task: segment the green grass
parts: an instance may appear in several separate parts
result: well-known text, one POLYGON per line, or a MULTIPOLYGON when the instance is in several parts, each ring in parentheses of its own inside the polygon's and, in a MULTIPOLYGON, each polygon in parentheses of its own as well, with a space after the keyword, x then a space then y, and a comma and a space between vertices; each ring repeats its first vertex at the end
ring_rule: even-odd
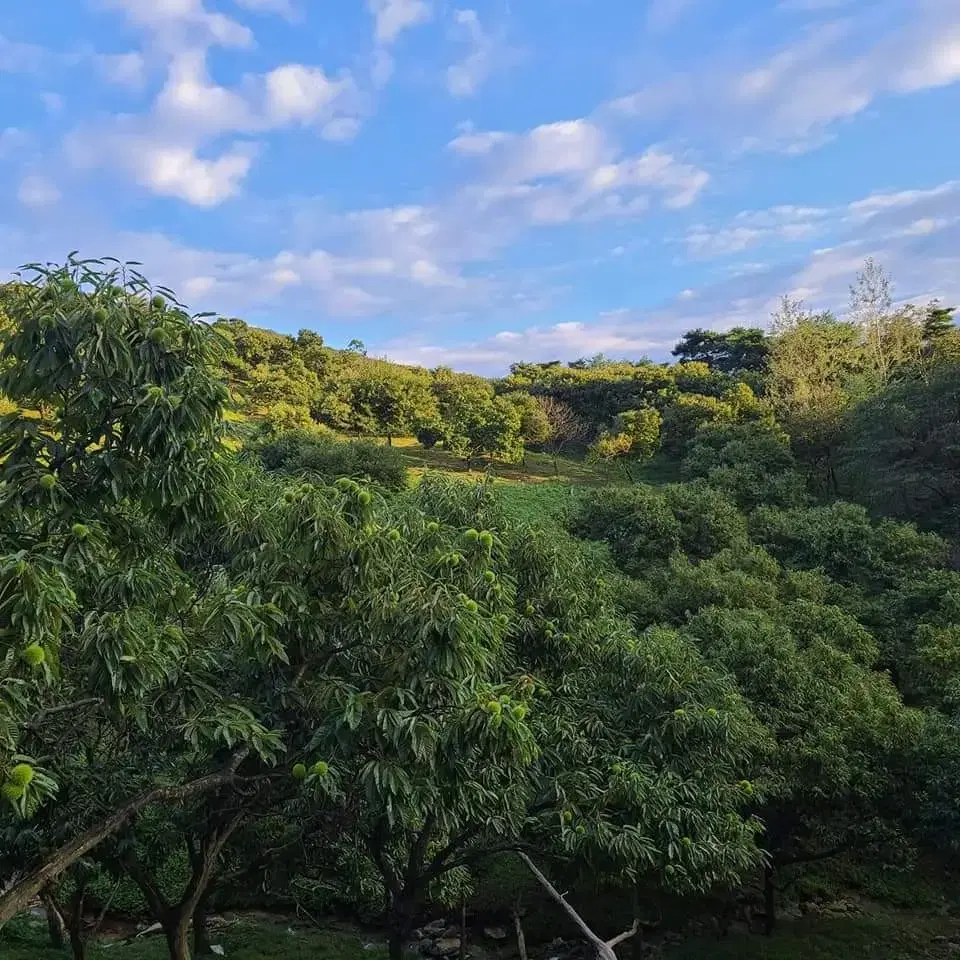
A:
POLYGON ((425 448, 413 438, 394 438, 393 445, 401 450, 409 468, 415 475, 428 470, 435 470, 475 477, 488 473, 497 478, 523 483, 563 482, 581 484, 600 484, 614 482, 623 478, 622 472, 613 466, 588 464, 581 459, 573 457, 553 457, 547 454, 528 452, 523 463, 511 464, 485 458, 474 459, 468 467, 465 461, 440 448, 425 448))
POLYGON ((957 955, 948 942, 936 941, 935 937, 952 937, 960 934, 957 923, 946 918, 882 911, 874 916, 829 919, 821 918, 782 923, 772 937, 750 934, 738 934, 723 938, 701 938, 678 945, 664 953, 664 960, 938 960, 957 955))
MULTIPOLYGON (((384 960, 386 953, 381 939, 348 929, 334 928, 323 930, 291 926, 281 923, 240 921, 222 928, 211 930, 211 941, 224 947, 225 955, 232 960, 384 960), (377 945, 372 949, 364 949, 370 942, 377 945)), ((44 944, 45 924, 30 924, 30 930, 8 940, 0 938, 0 956, 5 960, 61 960, 70 955, 68 951, 57 951, 44 944)), ((152 936, 130 944, 120 943, 92 946, 88 954, 91 960, 167 960, 168 955, 163 937, 152 936)))
MULTIPOLYGON (((869 915, 845 918, 808 918, 793 922, 782 922, 772 938, 756 934, 733 934, 726 938, 701 937, 664 949, 663 960, 944 960, 958 954, 948 940, 960 935, 959 923, 946 916, 877 909, 869 915)), ((243 920, 212 931, 212 942, 221 944, 230 960, 384 960, 386 955, 382 938, 337 925, 325 930, 291 926, 282 922, 243 920)), ((27 925, 19 924, 12 937, 0 940, 0 955, 5 960, 60 960, 68 954, 44 946, 45 923, 35 921, 27 925)), ((116 943, 109 947, 95 946, 89 951, 90 960, 166 960, 167 955, 163 939, 155 936, 130 944, 116 943)), ((629 957, 628 946, 620 952, 629 957)))

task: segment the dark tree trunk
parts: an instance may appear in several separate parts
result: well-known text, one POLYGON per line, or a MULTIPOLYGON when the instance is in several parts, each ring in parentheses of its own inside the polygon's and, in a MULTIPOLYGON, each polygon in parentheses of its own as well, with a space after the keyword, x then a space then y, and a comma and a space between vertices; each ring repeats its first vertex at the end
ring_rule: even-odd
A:
POLYGON ((51 946, 55 949, 63 949, 67 933, 64 918, 52 889, 47 888, 39 895, 45 911, 51 946))
POLYGON ((71 898, 69 932, 70 945, 74 960, 85 960, 86 952, 86 945, 83 935, 82 927, 84 911, 85 890, 83 885, 78 885, 77 889, 71 898))
POLYGON ((388 942, 388 954, 389 960, 403 960, 403 954, 406 938, 403 931, 399 927, 392 926, 390 930, 388 942))
POLYGON ((776 923, 776 877, 775 866, 769 862, 764 869, 764 903, 765 907, 764 932, 768 936, 773 934, 776 923))
POLYGON ((467 954, 467 921, 466 898, 462 896, 461 903, 460 942, 459 960, 466 960, 467 954))
POLYGON ((191 960, 190 939, 190 916, 184 911, 178 909, 170 912, 167 920, 164 924, 164 930, 167 942, 170 960, 191 960))
POLYGON ((525 937, 522 925, 520 912, 519 902, 513 911, 513 919, 516 937, 519 960, 528 960, 525 937))
POLYGON ((210 892, 209 887, 198 903, 193 919, 193 933, 194 953, 197 957, 211 955, 212 951, 209 937, 208 920, 210 892))

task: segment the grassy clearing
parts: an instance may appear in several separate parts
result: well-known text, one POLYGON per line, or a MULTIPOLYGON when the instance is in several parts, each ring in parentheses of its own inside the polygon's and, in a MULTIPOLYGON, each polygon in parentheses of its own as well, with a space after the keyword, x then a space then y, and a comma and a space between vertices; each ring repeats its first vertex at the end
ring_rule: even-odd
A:
POLYGON ((529 452, 522 464, 511 464, 485 458, 477 458, 468 464, 463 460, 440 448, 426 449, 413 438, 395 438, 392 444, 401 450, 409 469, 416 475, 432 469, 451 473, 477 477, 488 474, 500 479, 532 484, 551 482, 559 482, 592 485, 614 482, 622 478, 622 473, 615 468, 604 465, 587 464, 582 459, 567 457, 554 458, 547 454, 529 452))

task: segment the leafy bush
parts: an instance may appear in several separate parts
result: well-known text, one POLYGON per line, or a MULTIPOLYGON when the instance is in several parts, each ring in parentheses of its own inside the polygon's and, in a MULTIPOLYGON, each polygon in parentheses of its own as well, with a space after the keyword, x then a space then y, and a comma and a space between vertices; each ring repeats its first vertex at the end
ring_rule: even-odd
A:
POLYGON ((662 488, 640 485, 629 488, 610 488, 602 490, 585 502, 574 520, 574 532, 586 538, 608 542, 615 560, 628 572, 638 572, 656 563, 665 563, 674 552, 679 550, 693 558, 706 558, 724 549, 747 541, 747 522, 733 502, 721 492, 703 484, 674 484, 662 488))
POLYGON ((266 470, 294 474, 310 473, 327 480, 343 477, 369 480, 388 489, 403 489, 406 485, 406 469, 402 454, 397 449, 367 441, 341 441, 334 439, 322 429, 301 429, 289 431, 255 445, 255 449, 266 470))

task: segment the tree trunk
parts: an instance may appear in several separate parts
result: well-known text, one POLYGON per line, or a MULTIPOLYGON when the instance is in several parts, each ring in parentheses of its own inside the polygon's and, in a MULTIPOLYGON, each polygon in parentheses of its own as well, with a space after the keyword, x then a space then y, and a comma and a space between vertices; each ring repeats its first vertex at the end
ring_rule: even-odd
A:
POLYGON ((69 931, 70 944, 74 960, 85 960, 86 952, 86 945, 83 935, 82 927, 85 895, 84 886, 80 884, 71 899, 69 931))
POLYGON ((467 954, 467 924, 466 919, 467 915, 466 904, 466 898, 462 896, 461 901, 460 945, 459 954, 459 960, 466 960, 467 954))
POLYGON ((776 922, 776 879, 775 868, 771 862, 764 867, 764 898, 765 908, 764 931, 767 936, 773 934, 776 922))
POLYGON ((122 828, 137 812, 153 803, 179 801, 208 792, 233 780, 237 769, 249 752, 246 748, 236 754, 226 770, 177 787, 161 787, 143 793, 54 852, 38 867, 0 895, 0 929, 14 916, 28 907, 30 903, 50 883, 99 844, 122 828))
POLYGON ((66 933, 66 925, 61 911, 51 888, 47 887, 41 892, 40 896, 46 915, 51 946, 55 949, 62 949, 65 943, 66 933))
POLYGON ((392 447, 392 437, 389 433, 387 436, 387 445, 392 447))
POLYGON ((519 905, 513 911, 513 919, 516 937, 519 960, 528 960, 525 937, 522 927, 519 905))
POLYGON ((388 941, 388 954, 389 960, 403 960, 403 954, 406 938, 403 931, 398 926, 391 926, 388 941))
POLYGON ((212 955, 212 951, 209 936, 209 931, 207 922, 210 893, 209 888, 200 899, 193 917, 193 932, 194 954, 198 957, 212 955))
POLYGON ((173 910, 164 926, 170 960, 191 960, 190 939, 190 917, 185 911, 173 910))

